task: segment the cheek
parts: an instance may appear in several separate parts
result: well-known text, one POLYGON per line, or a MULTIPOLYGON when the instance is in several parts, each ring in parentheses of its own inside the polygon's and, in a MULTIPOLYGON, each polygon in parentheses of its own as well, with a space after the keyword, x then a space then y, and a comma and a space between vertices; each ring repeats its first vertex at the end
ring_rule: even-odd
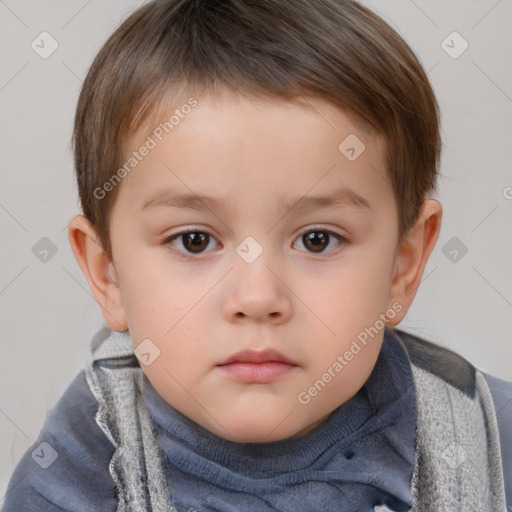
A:
POLYGON ((212 336, 211 327, 205 319, 210 318, 212 313, 208 309, 212 304, 205 295, 218 277, 208 276, 203 279, 183 271, 179 265, 171 265, 164 252, 154 248, 149 250, 137 252, 133 251, 124 259, 120 274, 122 283, 123 303, 125 307, 130 332, 135 347, 145 339, 150 339, 160 351, 160 355, 151 366, 143 368, 147 375, 158 380, 172 381, 166 370, 183 383, 189 382, 206 369, 211 362, 207 356, 212 354, 207 349, 212 336))
POLYGON ((188 302, 193 299, 194 293, 191 283, 175 277, 177 269, 173 269, 159 258, 154 258, 142 256, 132 253, 130 257, 124 260, 121 268, 120 277, 122 297, 131 331, 143 329, 153 332, 166 332, 185 314, 188 302))
POLYGON ((318 316, 310 315, 309 330, 314 333, 317 340, 314 351, 310 352, 312 367, 318 377, 337 362, 343 366, 343 370, 336 373, 331 390, 338 388, 334 393, 354 391, 366 380, 377 358, 385 324, 380 316, 386 314, 388 281, 388 270, 385 258, 373 260, 364 254, 356 254, 346 259, 345 264, 324 281, 323 286, 311 286, 312 293, 308 293, 307 307, 318 316), (338 361, 338 356, 342 356, 343 361, 338 361))
POLYGON ((343 338, 356 335, 360 330, 373 324, 385 310, 387 304, 389 268, 383 261, 374 261, 363 255, 354 254, 351 258, 346 260, 321 286, 314 282, 309 289, 307 305, 314 311, 318 311, 318 316, 322 318, 330 329, 343 338))

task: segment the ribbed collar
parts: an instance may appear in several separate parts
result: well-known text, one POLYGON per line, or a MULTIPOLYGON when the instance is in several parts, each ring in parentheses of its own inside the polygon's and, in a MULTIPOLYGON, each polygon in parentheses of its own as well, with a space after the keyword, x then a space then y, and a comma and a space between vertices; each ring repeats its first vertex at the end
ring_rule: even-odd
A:
POLYGON ((242 490, 245 484, 252 490, 259 485, 266 489, 270 479, 282 485, 294 482, 300 473, 322 470, 326 463, 338 454, 344 454, 348 459, 353 448, 361 453, 375 448, 365 448, 361 440, 378 431, 384 451, 389 449, 402 465, 405 473, 402 483, 395 484, 386 474, 385 457, 374 460, 369 459, 360 467, 362 474, 357 475, 358 482, 372 485, 405 501, 410 498, 408 484, 413 467, 413 455, 416 421, 416 411, 412 372, 406 352, 398 339, 390 329, 386 328, 382 347, 373 370, 363 387, 348 401, 333 411, 329 419, 314 431, 302 437, 266 443, 238 443, 226 440, 206 430, 178 412, 158 394, 147 378, 144 379, 144 397, 149 412, 159 434, 159 443, 166 459, 181 471, 201 477, 217 485, 229 487, 234 483, 230 479, 236 479, 238 489, 242 490), (374 468, 375 473, 366 475, 367 468, 374 468), (400 434, 393 428, 399 424, 400 434))

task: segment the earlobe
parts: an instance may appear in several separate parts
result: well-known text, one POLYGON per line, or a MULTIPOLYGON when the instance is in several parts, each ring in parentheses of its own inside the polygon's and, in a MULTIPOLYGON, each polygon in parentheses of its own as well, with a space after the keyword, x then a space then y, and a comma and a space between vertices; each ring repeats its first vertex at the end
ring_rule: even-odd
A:
POLYGON ((387 323, 390 325, 396 325, 402 321, 416 294, 428 259, 437 241, 441 227, 442 207, 438 201, 429 199, 423 202, 416 224, 410 230, 397 252, 389 297, 389 305, 398 302, 402 307, 400 313, 387 323))
POLYGON ((68 238, 75 257, 88 282, 89 287, 100 307, 105 320, 112 329, 119 331, 127 330, 127 322, 118 280, 113 263, 108 258, 98 241, 95 229, 83 215, 77 215, 68 224, 68 238))

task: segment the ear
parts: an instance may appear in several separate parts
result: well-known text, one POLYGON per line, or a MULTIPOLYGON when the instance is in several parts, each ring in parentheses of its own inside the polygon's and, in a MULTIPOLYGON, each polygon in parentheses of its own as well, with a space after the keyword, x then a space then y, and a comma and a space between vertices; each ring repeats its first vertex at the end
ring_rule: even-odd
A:
POLYGON ((423 202, 417 221, 407 234, 396 254, 388 306, 398 303, 403 307, 393 318, 388 320, 388 325, 396 325, 402 321, 415 296, 429 257, 437 241, 441 227, 442 207, 438 201, 429 199, 423 202))
POLYGON ((125 331, 128 327, 120 289, 114 267, 101 247, 95 230, 91 223, 82 215, 77 215, 71 220, 68 226, 68 238, 75 257, 88 282, 90 288, 101 309, 104 319, 111 328, 117 331, 125 331))

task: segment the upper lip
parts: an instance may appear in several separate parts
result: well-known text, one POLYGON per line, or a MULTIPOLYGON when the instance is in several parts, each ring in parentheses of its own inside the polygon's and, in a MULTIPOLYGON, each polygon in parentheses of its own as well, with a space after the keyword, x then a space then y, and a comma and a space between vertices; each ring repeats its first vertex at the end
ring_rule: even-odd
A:
POLYGON ((296 365, 296 363, 286 357, 279 352, 273 349, 255 350, 247 349, 242 351, 241 351, 234 354, 224 361, 218 364, 220 366, 240 362, 258 363, 269 362, 284 362, 292 365, 296 365))

